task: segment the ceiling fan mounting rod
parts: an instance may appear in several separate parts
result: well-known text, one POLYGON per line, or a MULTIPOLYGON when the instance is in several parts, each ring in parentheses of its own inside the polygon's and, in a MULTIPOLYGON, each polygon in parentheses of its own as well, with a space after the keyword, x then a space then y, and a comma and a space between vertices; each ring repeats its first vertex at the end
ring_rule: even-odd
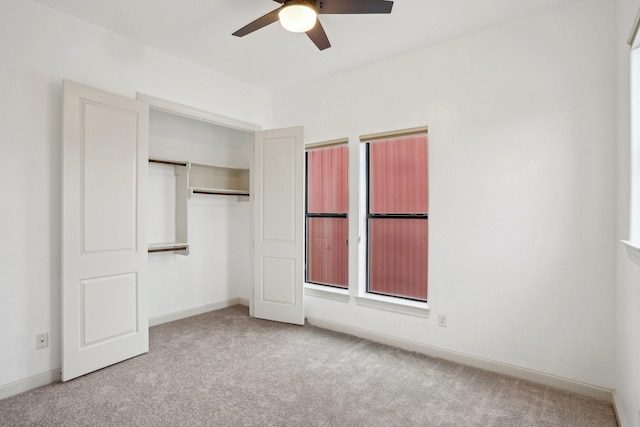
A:
POLYGON ((305 0, 284 0, 284 1, 281 7, 285 7, 297 5, 306 6, 310 7, 316 10, 316 3, 315 1, 305 0))

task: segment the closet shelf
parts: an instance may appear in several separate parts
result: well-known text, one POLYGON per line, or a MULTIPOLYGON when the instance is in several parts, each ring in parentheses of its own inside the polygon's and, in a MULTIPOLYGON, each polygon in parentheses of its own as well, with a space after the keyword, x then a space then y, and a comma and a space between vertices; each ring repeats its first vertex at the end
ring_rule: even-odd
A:
POLYGON ((190 162, 189 167, 188 177, 189 197, 194 193, 205 194, 234 195, 249 195, 250 186, 249 184, 250 174, 248 169, 237 168, 207 164, 190 162))
POLYGON ((188 161, 156 158, 149 158, 149 163, 154 163, 168 165, 176 167, 176 175, 185 175, 187 179, 185 183, 177 184, 181 186, 187 185, 187 193, 189 197, 193 194, 232 195, 237 196, 250 196, 249 186, 250 174, 249 169, 215 165, 188 161))
POLYGON ((149 158, 149 162, 173 167, 176 179, 175 184, 175 236, 164 238, 175 238, 175 242, 157 243, 149 243, 148 253, 173 251, 177 254, 184 255, 189 255, 188 234, 188 200, 193 194, 237 196, 240 203, 249 200, 250 192, 250 169, 245 169, 179 160, 156 158, 149 158))

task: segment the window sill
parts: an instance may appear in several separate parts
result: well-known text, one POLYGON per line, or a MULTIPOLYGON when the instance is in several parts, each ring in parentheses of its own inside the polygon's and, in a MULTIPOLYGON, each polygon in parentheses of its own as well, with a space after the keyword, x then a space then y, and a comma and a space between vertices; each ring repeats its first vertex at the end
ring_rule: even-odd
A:
POLYGON ((620 242, 624 244, 626 248, 628 258, 640 266, 640 242, 634 241, 621 240, 620 242))
POLYGON ((305 288, 304 293, 308 296, 318 297, 340 302, 348 303, 350 299, 350 296, 347 289, 342 289, 319 285, 307 283, 305 283, 305 288))
POLYGON ((367 294, 360 296, 355 296, 356 304, 364 306, 399 313, 421 317, 429 317, 430 310, 427 303, 402 299, 371 294, 367 294))

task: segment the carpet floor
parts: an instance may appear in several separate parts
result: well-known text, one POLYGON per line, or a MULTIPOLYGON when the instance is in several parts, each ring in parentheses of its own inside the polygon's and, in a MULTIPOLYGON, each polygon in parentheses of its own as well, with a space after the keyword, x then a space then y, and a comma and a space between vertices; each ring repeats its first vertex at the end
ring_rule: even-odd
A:
POLYGON ((519 426, 604 427, 617 425, 612 405, 608 402, 465 366, 307 325, 303 327, 249 318, 246 307, 235 306, 150 328, 150 352, 146 354, 64 383, 55 383, 0 401, 0 426, 467 426, 519 426))

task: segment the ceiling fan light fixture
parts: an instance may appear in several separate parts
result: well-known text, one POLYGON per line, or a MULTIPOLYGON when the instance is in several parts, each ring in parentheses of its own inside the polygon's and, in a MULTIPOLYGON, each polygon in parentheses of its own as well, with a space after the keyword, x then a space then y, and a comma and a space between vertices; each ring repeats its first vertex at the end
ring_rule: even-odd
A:
POLYGON ((285 4, 281 9, 278 15, 280 23, 286 30, 299 33, 311 30, 315 25, 317 21, 317 15, 314 9, 309 5, 302 2, 298 3, 290 2, 294 4, 285 4))

